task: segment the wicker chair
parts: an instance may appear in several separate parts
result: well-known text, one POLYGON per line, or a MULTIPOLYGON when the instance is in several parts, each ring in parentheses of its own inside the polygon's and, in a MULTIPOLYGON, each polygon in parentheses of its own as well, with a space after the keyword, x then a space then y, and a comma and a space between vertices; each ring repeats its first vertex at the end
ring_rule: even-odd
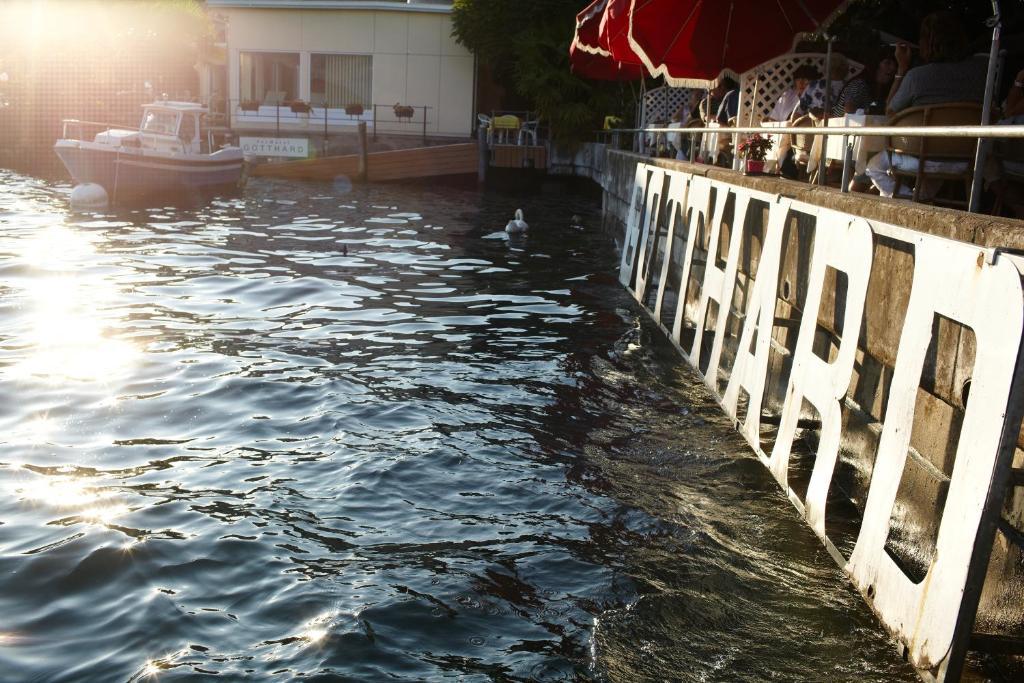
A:
MULTIPOLYGON (((794 162, 801 170, 805 176, 815 136, 807 134, 794 134, 792 137, 791 147, 794 154, 794 162)), ((810 114, 799 117, 791 123, 793 127, 815 127, 816 123, 814 118, 810 114)))
MULTIPOLYGON (((965 189, 965 200, 928 200, 935 203, 943 203, 966 208, 970 195, 977 140, 970 138, 933 138, 899 135, 886 137, 886 148, 891 160, 895 153, 917 157, 917 170, 902 170, 892 165, 890 173, 896 180, 895 197, 907 179, 913 179, 914 186, 912 201, 922 201, 920 194, 927 180, 961 181, 965 189), (958 172, 928 170, 929 162, 964 162, 965 170, 958 172)), ((961 102, 914 107, 902 111, 890 117, 889 126, 934 126, 979 125, 982 108, 979 103, 961 102)))

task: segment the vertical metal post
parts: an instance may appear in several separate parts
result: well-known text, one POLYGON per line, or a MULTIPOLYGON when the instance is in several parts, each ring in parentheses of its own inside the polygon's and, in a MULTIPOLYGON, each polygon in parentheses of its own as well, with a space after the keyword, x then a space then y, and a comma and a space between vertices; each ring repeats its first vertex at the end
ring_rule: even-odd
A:
POLYGON ((486 181, 487 172, 489 165, 489 159, 490 155, 488 147, 488 141, 487 136, 478 128, 478 183, 483 186, 486 181))
POLYGON ((324 154, 326 157, 328 150, 329 146, 328 139, 328 104, 325 96, 324 107, 324 154))
POLYGON ((115 175, 113 191, 110 203, 112 206, 116 203, 119 179, 120 161, 120 151, 119 148, 116 152, 115 165, 115 175))
POLYGON ((366 124, 363 120, 358 122, 358 133, 360 153, 359 157, 358 172, 359 180, 364 183, 368 181, 368 150, 366 124))
POLYGON ((279 138, 280 132, 280 103, 277 103, 275 107, 276 125, 276 134, 279 138))
POLYGON ((428 107, 424 106, 423 109, 423 116, 422 137, 422 141, 424 145, 426 144, 427 128, 427 111, 428 107))
MULTIPOLYGON (((996 67, 1000 47, 1001 17, 1000 9, 998 0, 992 0, 993 16, 988 23, 993 29, 988 66, 982 112, 981 125, 988 125, 990 121, 996 67)), ((983 180, 982 175, 990 143, 987 139, 979 138, 977 144, 970 197, 968 207, 968 212, 977 212, 983 180)))
MULTIPOLYGON (((832 76, 831 72, 832 58, 832 49, 834 38, 826 35, 827 43, 825 69, 825 91, 824 110, 823 114, 824 120, 823 122, 826 132, 832 106, 832 76)), ((820 155, 817 168, 818 176, 818 185, 824 187, 827 173, 826 169, 827 151, 827 134, 820 136, 820 155)))
POLYGON ((842 177, 841 186, 841 192, 848 193, 849 189, 850 178, 853 161, 853 139, 845 133, 842 138, 842 148, 844 152, 842 177))

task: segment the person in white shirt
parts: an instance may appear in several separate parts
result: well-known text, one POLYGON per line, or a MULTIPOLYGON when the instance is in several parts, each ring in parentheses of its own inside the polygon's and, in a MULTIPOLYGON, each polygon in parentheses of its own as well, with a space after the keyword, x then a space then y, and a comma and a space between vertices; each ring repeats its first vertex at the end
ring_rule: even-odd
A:
POLYGON ((809 64, 803 64, 793 72, 794 85, 781 94, 768 118, 773 121, 788 121, 798 104, 802 95, 810 83, 819 79, 820 75, 816 68, 809 64))

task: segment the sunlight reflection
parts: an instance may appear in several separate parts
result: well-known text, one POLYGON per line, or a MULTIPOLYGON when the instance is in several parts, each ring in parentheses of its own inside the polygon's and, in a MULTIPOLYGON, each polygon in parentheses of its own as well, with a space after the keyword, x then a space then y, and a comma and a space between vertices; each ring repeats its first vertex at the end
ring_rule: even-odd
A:
POLYGON ((12 443, 19 443, 34 446, 40 446, 49 443, 50 436, 54 431, 56 427, 55 421, 51 419, 46 415, 40 415, 21 423, 10 435, 12 443))
POLYGON ((91 239, 83 233, 61 225, 47 227, 26 242, 20 254, 30 265, 43 269, 59 270, 94 255, 96 251, 91 239))
POLYGON ((321 641, 328 635, 330 623, 332 622, 337 614, 337 610, 331 610, 315 617, 306 623, 299 637, 311 644, 315 644, 321 641))
POLYGON ((112 521, 116 518, 130 511, 130 510, 125 504, 112 504, 110 505, 103 505, 93 506, 86 509, 81 513, 81 518, 95 523, 106 524, 112 521))
POLYGON ((88 486, 84 481, 73 478, 60 477, 55 479, 37 479, 27 483, 16 489, 16 493, 20 494, 24 500, 33 501, 60 508, 76 508, 88 506, 97 507, 100 502, 114 496, 113 492, 92 486, 88 486))
MULTIPOLYGON (((133 363, 139 352, 135 346, 122 340, 112 339, 106 335, 106 329, 116 322, 110 312, 119 293, 112 284, 98 277, 80 277, 64 274, 52 274, 32 281, 26 289, 34 315, 30 316, 31 326, 26 335, 31 348, 30 355, 15 366, 13 372, 14 378, 40 377, 54 382, 64 379, 87 381, 104 381, 118 374, 133 363)), ((32 266, 45 270, 66 270, 75 265, 87 264, 97 253, 88 238, 63 226, 51 226, 38 234, 21 253, 32 266)))

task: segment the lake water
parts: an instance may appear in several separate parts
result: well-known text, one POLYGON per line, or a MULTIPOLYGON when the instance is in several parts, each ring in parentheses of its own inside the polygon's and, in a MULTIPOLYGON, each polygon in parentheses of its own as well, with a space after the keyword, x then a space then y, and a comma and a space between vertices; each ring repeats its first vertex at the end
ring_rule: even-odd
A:
POLYGON ((359 187, 253 181, 243 195, 196 209, 161 208, 82 216, 68 212, 68 186, 0 172, 0 681, 234 680, 402 681, 653 680, 712 681, 916 681, 855 591, 691 374, 646 323, 616 281, 614 244, 600 229, 600 196, 555 185, 523 197, 449 187, 359 187), (528 239, 509 243, 501 229, 520 205, 532 227, 528 239))

